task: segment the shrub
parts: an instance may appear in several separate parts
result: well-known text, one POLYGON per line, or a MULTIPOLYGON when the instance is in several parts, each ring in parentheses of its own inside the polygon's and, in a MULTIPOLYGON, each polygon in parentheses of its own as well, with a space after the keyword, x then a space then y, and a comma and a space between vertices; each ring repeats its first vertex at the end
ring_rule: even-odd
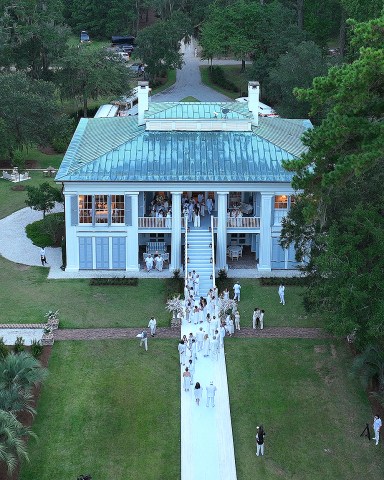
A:
POLYGON ((180 269, 174 269, 173 272, 173 278, 175 279, 179 279, 180 277, 181 272, 180 269))
POLYGON ((238 88, 234 83, 230 81, 225 77, 225 73, 223 69, 221 67, 217 66, 216 67, 212 67, 209 71, 210 80, 216 85, 224 89, 235 92, 238 92, 238 88))
POLYGON ((3 337, 0 337, 0 360, 5 358, 9 353, 9 349, 8 348, 5 344, 3 337))
POLYGON ((165 300, 166 302, 169 298, 176 297, 182 294, 183 293, 184 283, 184 279, 180 277, 174 277, 170 278, 166 278, 165 281, 165 300))
POLYGON ((305 277, 290 277, 286 278, 276 277, 262 277, 258 280, 260 280, 260 285, 263 286, 280 286, 278 285, 283 284, 286 286, 307 286, 308 284, 308 279, 305 277))
POLYGON ((228 278, 227 270, 224 268, 223 268, 218 271, 218 277, 220 280, 224 280, 228 278))
POLYGON ((90 285, 93 286, 137 286, 138 284, 138 278, 112 277, 108 277, 106 278, 94 278, 90 279, 90 285))
POLYGON ((27 237, 32 241, 34 245, 42 247, 53 246, 58 246, 65 231, 64 213, 55 213, 48 215, 43 219, 27 225, 26 230, 27 237))
POLYGON ((31 344, 31 353, 34 358, 39 358, 43 350, 43 347, 40 341, 34 339, 31 344))
POLYGON ((17 337, 14 346, 14 352, 16 353, 20 353, 24 351, 25 349, 25 342, 23 338, 21 337, 17 337))

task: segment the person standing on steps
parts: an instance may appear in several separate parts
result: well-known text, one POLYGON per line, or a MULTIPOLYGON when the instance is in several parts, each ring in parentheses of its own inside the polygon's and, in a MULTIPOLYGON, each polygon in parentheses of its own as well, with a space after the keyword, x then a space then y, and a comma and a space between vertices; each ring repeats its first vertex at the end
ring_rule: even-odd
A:
POLYGON ((150 327, 151 336, 154 337, 156 333, 156 328, 157 322, 155 318, 153 317, 151 317, 148 326, 149 329, 150 327))
POLYGON ((256 455, 259 456, 263 456, 264 454, 264 439, 265 433, 262 425, 258 426, 257 425, 256 444, 256 455))
POLYGON ((285 305, 285 288, 284 284, 280 284, 279 289, 278 287, 278 292, 280 300, 280 304, 285 305))
POLYGON ((213 381, 211 381, 209 386, 206 387, 207 395, 207 402, 206 406, 209 407, 210 403, 211 404, 213 408, 215 405, 215 394, 217 390, 216 386, 214 386, 213 381))

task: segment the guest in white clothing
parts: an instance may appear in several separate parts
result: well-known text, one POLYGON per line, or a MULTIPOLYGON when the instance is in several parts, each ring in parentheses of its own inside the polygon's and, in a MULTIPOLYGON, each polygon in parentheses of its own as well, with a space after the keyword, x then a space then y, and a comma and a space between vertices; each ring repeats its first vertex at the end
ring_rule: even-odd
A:
POLYGON ((148 326, 150 329, 151 335, 153 338, 156 333, 156 330, 157 322, 155 318, 151 316, 148 326))
POLYGON ((281 283, 278 289, 278 292, 280 300, 280 304, 285 305, 285 286, 282 284, 281 283))
POLYGON ((156 270, 161 271, 163 270, 163 266, 164 260, 160 252, 155 258, 155 260, 156 270))
POLYGON ((153 265, 154 261, 152 256, 151 254, 147 256, 145 260, 147 271, 148 272, 153 269, 153 265))
POLYGON ((209 386, 206 387, 207 395, 207 408, 211 404, 213 408, 215 405, 214 400, 215 398, 215 394, 217 390, 216 386, 214 386, 213 381, 211 381, 209 386))
POLYGON ((237 282, 236 282, 233 287, 234 293, 234 300, 240 301, 240 293, 241 287, 239 283, 237 282))

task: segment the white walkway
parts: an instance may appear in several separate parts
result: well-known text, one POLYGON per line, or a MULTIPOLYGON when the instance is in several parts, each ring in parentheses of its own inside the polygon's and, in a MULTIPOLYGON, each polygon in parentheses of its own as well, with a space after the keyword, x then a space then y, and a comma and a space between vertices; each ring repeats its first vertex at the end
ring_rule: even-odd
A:
MULTIPOLYGON (((224 350, 222 348, 218 360, 209 357, 204 358, 202 352, 197 352, 198 359, 195 364, 195 375, 189 392, 184 391, 182 377, 181 378, 181 480, 237 480, 232 432, 226 369, 224 350), (212 380, 217 388, 215 400, 215 407, 206 407, 206 388, 212 380), (199 406, 195 403, 194 392, 194 385, 198 380, 203 390, 203 396, 199 406)), ((195 325, 184 320, 180 334, 188 336, 191 331, 194 335, 201 325, 208 333, 208 324, 195 325)), ((181 376, 186 367, 181 366, 181 376)), ((189 358, 187 353, 187 364, 189 358)))

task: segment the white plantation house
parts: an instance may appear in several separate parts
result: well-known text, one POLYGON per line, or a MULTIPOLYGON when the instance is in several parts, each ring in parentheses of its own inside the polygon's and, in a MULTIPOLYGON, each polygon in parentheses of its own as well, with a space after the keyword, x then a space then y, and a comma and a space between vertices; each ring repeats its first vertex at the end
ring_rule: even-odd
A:
POLYGON ((296 157, 305 150, 300 137, 312 124, 307 120, 259 117, 259 82, 249 82, 247 103, 174 102, 162 103, 150 102, 148 82, 138 82, 138 116, 84 119, 80 121, 56 177, 56 181, 63 184, 65 200, 67 271, 90 270, 112 270, 137 271, 145 255, 152 250, 163 250, 171 268, 183 268, 186 227, 194 228, 183 214, 183 205, 186 200, 192 198, 206 205, 198 235, 190 235, 187 243, 205 235, 208 240, 201 258, 215 263, 216 268, 227 267, 228 247, 232 245, 247 246, 257 262, 257 268, 261 271, 295 268, 294 249, 281 249, 278 242, 282 220, 294 199, 291 181, 292 175, 282 167, 282 161, 296 157), (212 216, 206 209, 212 200, 212 216), (160 208, 164 213, 164 217, 158 214, 160 208))

